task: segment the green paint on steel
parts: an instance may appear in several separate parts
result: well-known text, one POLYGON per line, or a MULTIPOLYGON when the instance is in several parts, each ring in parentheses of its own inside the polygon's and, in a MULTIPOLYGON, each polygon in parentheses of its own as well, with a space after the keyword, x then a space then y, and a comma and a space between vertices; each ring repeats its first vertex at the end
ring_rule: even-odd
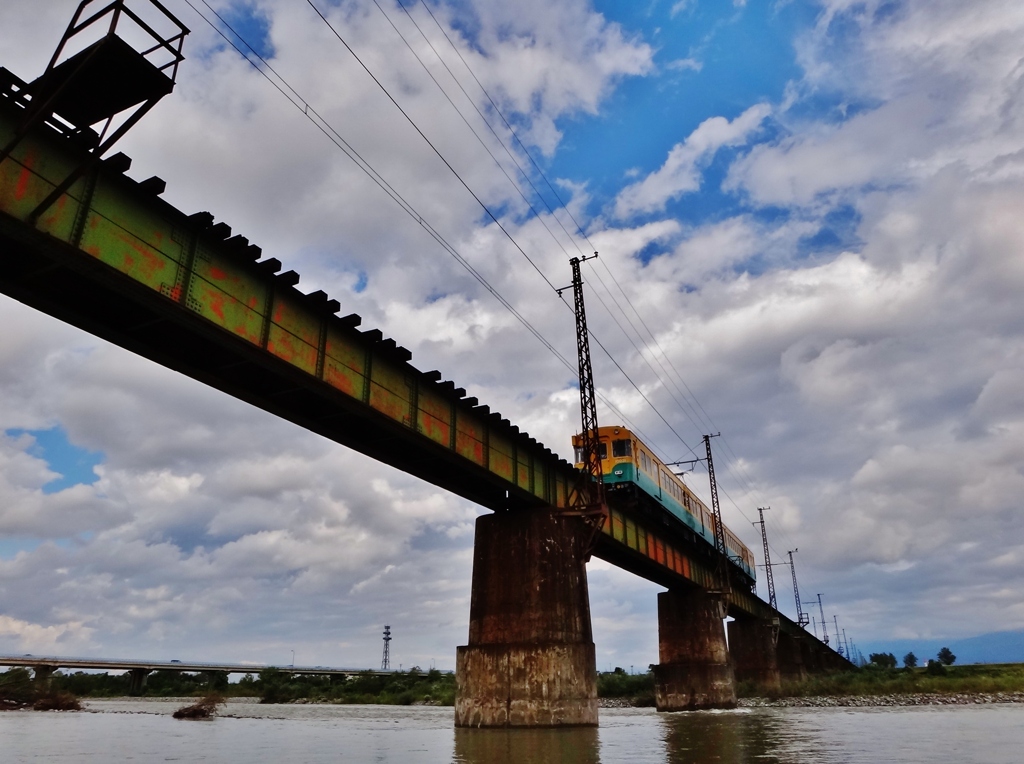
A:
MULTIPOLYGON (((437 446, 452 451, 538 499, 538 503, 565 507, 567 487, 572 484, 575 470, 539 445, 532 446, 512 429, 506 437, 460 404, 458 398, 419 378, 420 372, 380 351, 358 331, 308 304, 308 298, 290 287, 276 284, 272 275, 205 234, 183 214, 149 194, 141 193, 133 182, 101 165, 86 208, 81 205, 88 183, 83 179, 39 218, 37 229, 70 243, 77 219, 82 233, 76 244, 83 252, 235 336, 281 360, 419 434, 437 446), (536 466, 545 459, 549 464, 541 470, 536 466)), ((0 211, 24 222, 37 205, 84 156, 44 128, 23 141, 11 157, 0 165, 0 211)), ((0 99, 0 143, 7 143, 16 117, 0 99)))
MULTIPOLYGON (((325 386, 408 429, 409 434, 466 460, 466 469, 481 468, 523 498, 534 497, 537 506, 566 507, 577 470, 507 424, 492 426, 450 391, 401 360, 395 360, 391 350, 326 311, 234 249, 210 237, 202 226, 161 200, 140 191, 135 183, 101 165, 95 176, 83 178, 38 218, 37 229, 79 250, 219 330, 286 363, 311 378, 309 384, 325 386)), ((69 143, 43 130, 29 136, 0 167, 0 213, 24 223, 40 201, 82 160, 69 143)), ((613 512, 604 534, 676 574, 706 585, 711 576, 658 533, 613 512)), ((0 97, 0 146, 11 137, 14 116, 0 97)), ((734 593, 737 605, 751 613, 762 613, 767 606, 753 595, 734 593)), ((608 477, 610 482, 630 479, 626 474, 608 477)))

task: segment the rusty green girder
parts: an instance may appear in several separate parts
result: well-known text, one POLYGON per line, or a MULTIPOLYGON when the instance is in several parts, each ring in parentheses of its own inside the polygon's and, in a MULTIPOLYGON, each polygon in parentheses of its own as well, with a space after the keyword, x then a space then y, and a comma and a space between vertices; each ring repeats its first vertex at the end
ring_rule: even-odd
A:
MULTIPOLYGON (((40 201, 83 160, 84 152, 48 126, 32 132, 0 167, 0 289, 12 297, 321 434, 489 508, 564 507, 576 474, 574 467, 436 372, 421 372, 409 363, 411 354, 377 330, 359 331, 359 316, 338 317, 339 304, 322 292, 304 294, 295 289, 299 276, 272 258, 260 260, 261 251, 206 212, 188 216, 158 198, 164 184, 157 179, 137 183, 123 174, 131 162, 121 154, 104 161, 79 180, 31 225, 26 220, 40 201)), ((0 145, 7 142, 20 115, 13 98, 0 96, 0 145)))
MULTIPOLYGON (((120 154, 98 163, 32 223, 28 220, 40 202, 85 159, 87 151, 52 125, 42 125, 27 136, 0 166, 0 291, 15 299, 263 409, 492 510, 566 507, 580 471, 435 371, 422 372, 410 364, 411 353, 375 329, 359 331, 359 315, 337 316, 341 305, 321 291, 306 295, 295 289, 300 277, 272 258, 205 212, 187 215, 159 198, 165 185, 157 177, 139 183, 124 175, 131 161, 120 154)), ((613 507, 594 554, 663 586, 711 586, 713 573, 666 518, 631 516, 613 507)), ((21 115, 15 97, 20 81, 0 69, 0 146, 12 136, 21 115)), ((750 593, 734 592, 730 613, 770 620, 773 616, 766 603, 750 593)), ((810 636, 783 615, 782 631, 801 637, 810 636)))

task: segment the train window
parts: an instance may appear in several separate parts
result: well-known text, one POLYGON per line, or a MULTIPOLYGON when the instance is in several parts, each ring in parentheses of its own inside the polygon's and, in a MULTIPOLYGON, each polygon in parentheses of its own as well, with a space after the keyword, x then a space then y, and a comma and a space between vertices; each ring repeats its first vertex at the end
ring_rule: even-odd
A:
POLYGON ((613 457, 627 457, 631 455, 631 443, 628 439, 612 440, 612 453, 613 457))
MULTIPOLYGON (((575 455, 575 459, 576 463, 583 463, 584 459, 583 447, 574 447, 575 455)), ((599 458, 603 460, 607 458, 607 444, 602 442, 603 443, 599 443, 599 458)))

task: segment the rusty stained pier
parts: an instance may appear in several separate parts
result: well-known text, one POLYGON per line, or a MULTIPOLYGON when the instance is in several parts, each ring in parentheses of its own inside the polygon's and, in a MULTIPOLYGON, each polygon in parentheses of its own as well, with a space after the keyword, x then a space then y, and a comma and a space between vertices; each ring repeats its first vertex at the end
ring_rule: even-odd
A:
MULTIPOLYGON (((585 569, 587 529, 579 519, 562 516, 579 473, 574 467, 436 371, 423 372, 410 365, 411 353, 376 329, 360 330, 359 315, 338 316, 340 304, 321 291, 303 295, 296 287, 300 277, 206 212, 188 215, 160 199, 165 183, 156 177, 138 183, 125 175, 132 161, 120 153, 100 161, 65 122, 49 119, 29 130, 0 164, 0 291, 21 302, 496 512, 478 519, 469 641, 458 653, 457 724, 469 726, 596 725, 596 677, 585 569)), ((775 679, 849 667, 846 661, 748 591, 734 590, 729 600, 731 656, 726 653, 721 604, 703 602, 716 574, 706 548, 673 516, 633 506, 611 506, 593 554, 669 589, 659 602, 662 683, 673 699, 660 705, 664 710, 730 704, 731 677, 775 679), (777 645, 764 642, 763 626, 779 618, 777 645)), ((0 146, 11 144, 32 101, 31 86, 0 68, 0 146)))

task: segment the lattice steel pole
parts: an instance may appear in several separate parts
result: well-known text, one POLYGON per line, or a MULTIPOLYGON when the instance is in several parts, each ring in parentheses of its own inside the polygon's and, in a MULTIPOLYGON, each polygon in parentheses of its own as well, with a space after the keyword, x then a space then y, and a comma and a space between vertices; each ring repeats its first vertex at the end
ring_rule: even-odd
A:
POLYGON ((760 525, 763 544, 763 551, 765 563, 766 577, 766 581, 768 589, 770 607, 774 610, 778 609, 777 605, 776 592, 773 576, 769 547, 767 539, 765 523, 763 512, 771 508, 758 508, 759 520, 753 524, 760 525))
POLYGON ((385 625, 383 635, 383 639, 384 643, 381 670, 390 670, 390 655, 389 644, 392 639, 389 625, 385 625))
POLYGON ((584 513, 602 512, 604 504, 603 473, 599 449, 598 426, 594 380, 585 310, 581 263, 597 257, 596 251, 592 257, 579 258, 574 257, 570 260, 573 278, 572 283, 576 324, 577 346, 581 406, 582 442, 584 473, 576 490, 572 509, 584 513))
POLYGON ((822 634, 823 632, 822 640, 825 645, 829 645, 829 638, 827 630, 826 621, 823 611, 822 600, 821 602, 822 593, 818 593, 817 595, 822 628, 822 634))
POLYGON ((794 594, 798 619, 798 625, 804 628, 810 623, 810 618, 808 614, 802 610, 802 608, 795 570, 793 555, 798 549, 788 551, 789 560, 789 564, 791 568, 794 594))
POLYGON ((720 433, 713 435, 703 435, 706 451, 706 455, 710 486, 713 515, 715 523, 715 545, 718 552, 718 574, 721 593, 725 598, 731 591, 731 585, 727 562, 728 562, 726 543, 717 488, 717 483, 714 469, 711 445, 711 438, 720 435, 720 433))

